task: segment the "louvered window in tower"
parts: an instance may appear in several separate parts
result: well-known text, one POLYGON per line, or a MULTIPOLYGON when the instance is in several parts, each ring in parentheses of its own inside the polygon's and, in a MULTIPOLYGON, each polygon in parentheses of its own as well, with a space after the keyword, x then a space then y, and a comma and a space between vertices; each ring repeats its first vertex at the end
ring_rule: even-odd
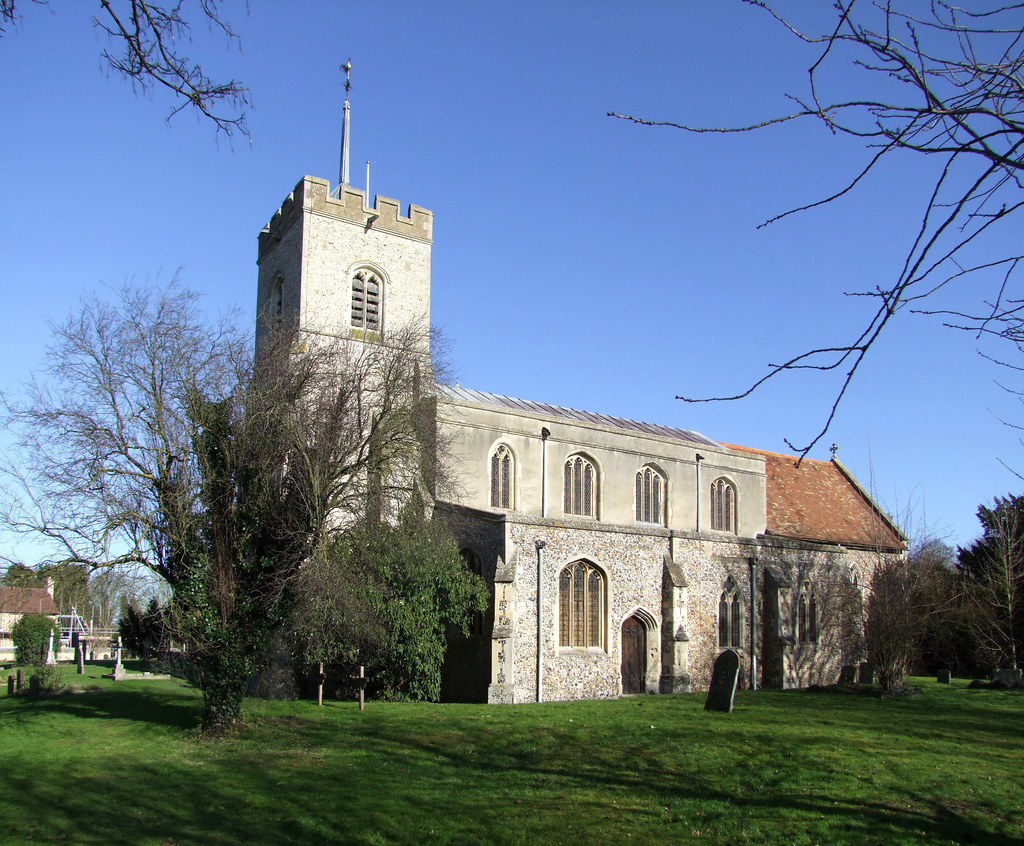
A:
POLYGON ((355 328, 379 332, 381 324, 380 315, 381 283, 379 278, 371 271, 363 269, 356 272, 352 280, 351 325, 355 328))

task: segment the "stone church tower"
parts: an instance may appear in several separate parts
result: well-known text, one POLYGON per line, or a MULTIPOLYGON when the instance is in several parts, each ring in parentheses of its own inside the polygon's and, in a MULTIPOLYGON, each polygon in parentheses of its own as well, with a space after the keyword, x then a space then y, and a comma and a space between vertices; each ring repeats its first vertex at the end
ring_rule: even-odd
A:
MULTIPOLYGON (((388 331, 411 324, 430 327, 430 259, 432 240, 432 212, 411 204, 403 218, 398 200, 376 196, 373 208, 367 205, 369 197, 348 184, 350 84, 346 79, 341 166, 338 185, 332 192, 326 179, 304 176, 259 235, 258 253, 257 336, 286 324, 308 332, 358 340, 386 338, 388 331)), ((351 63, 342 67, 349 74, 351 63)))
POLYGON ((430 259, 432 240, 432 213, 412 204, 403 217, 397 200, 378 196, 373 207, 368 209, 363 192, 344 184, 331 193, 327 180, 305 175, 259 235, 257 311, 258 323, 257 337, 284 324, 295 325, 308 332, 360 339, 385 336, 390 330, 412 323, 430 326, 430 259))

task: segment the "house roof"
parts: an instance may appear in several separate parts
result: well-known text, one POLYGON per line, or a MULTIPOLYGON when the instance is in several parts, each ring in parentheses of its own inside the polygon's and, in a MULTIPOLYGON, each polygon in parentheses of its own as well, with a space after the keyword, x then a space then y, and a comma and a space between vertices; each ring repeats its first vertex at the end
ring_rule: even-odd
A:
POLYGON ((880 508, 843 465, 836 460, 822 461, 775 453, 729 444, 732 449, 764 456, 766 464, 766 534, 795 539, 889 550, 905 548, 906 538, 885 512, 880 508))
POLYGON ((708 446, 722 446, 716 442, 695 431, 654 424, 526 400, 443 384, 439 389, 453 400, 491 406, 495 406, 532 414, 538 414, 568 419, 667 438, 685 441, 694 444, 708 446))
POLYGON ((47 615, 56 615, 60 612, 54 602, 53 596, 44 588, 34 588, 0 587, 0 613, 19 614, 26 614, 39 613, 47 615))

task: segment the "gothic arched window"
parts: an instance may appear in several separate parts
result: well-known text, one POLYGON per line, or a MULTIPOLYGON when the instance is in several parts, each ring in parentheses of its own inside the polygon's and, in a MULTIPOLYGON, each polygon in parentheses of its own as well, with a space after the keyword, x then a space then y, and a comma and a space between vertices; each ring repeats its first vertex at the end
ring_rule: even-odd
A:
POLYGON ((578 561, 563 569, 559 578, 559 646, 576 648, 605 647, 604 635, 605 599, 606 593, 604 576, 596 567, 584 561, 578 561))
POLYGON ((564 466, 563 509, 566 514, 588 517, 596 517, 597 485, 597 475, 594 465, 586 458, 580 455, 569 457, 564 466))
POLYGON ((818 631, 817 618, 818 614, 816 598, 812 588, 808 582, 801 593, 798 608, 798 640, 803 643, 816 643, 818 639, 818 631))
POLYGON ((712 530, 732 532, 736 534, 736 499, 735 490, 732 483, 723 478, 719 478, 712 482, 710 492, 710 521, 712 530))
POLYGON ((356 271, 352 278, 351 321, 351 327, 379 332, 381 328, 381 294, 383 285, 379 277, 372 271, 364 267, 356 271))
POLYGON ((501 444, 492 453, 490 465, 490 507, 511 509, 515 507, 514 492, 514 480, 515 464, 512 452, 506 445, 501 444))
POLYGON ((657 471, 648 466, 643 468, 636 473, 635 482, 635 505, 636 521, 645 523, 664 524, 665 480, 657 471))
POLYGON ((742 606, 737 587, 730 576, 726 582, 720 595, 718 610, 718 644, 720 648, 742 648, 742 606))

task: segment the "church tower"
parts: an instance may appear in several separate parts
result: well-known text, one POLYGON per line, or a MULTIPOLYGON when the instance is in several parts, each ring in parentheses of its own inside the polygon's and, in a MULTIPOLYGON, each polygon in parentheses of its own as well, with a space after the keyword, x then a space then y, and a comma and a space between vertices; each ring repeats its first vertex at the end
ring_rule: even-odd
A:
MULTIPOLYGON (((425 332, 430 322, 430 259, 432 240, 432 212, 411 204, 403 217, 398 200, 377 196, 372 207, 368 207, 365 193, 348 185, 349 102, 347 81, 339 184, 332 192, 326 179, 304 176, 258 236, 257 338, 283 325, 294 325, 307 332, 359 340, 386 339, 389 332, 409 324, 420 324, 425 332)), ((342 67, 348 74, 351 64, 342 67)))

